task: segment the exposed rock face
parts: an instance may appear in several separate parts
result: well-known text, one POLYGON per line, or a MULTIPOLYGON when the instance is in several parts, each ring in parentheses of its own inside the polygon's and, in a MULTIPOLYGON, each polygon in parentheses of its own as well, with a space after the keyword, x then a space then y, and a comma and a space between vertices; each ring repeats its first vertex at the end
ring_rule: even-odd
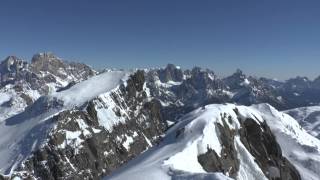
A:
MULTIPOLYGON (((23 175, 17 171, 16 175, 27 177, 35 177, 43 179, 100 179, 102 175, 109 174, 121 165, 138 155, 149 147, 156 143, 159 138, 167 128, 166 124, 162 119, 160 111, 161 107, 160 103, 156 100, 148 99, 147 95, 144 88, 144 75, 143 71, 138 71, 127 80, 127 86, 122 85, 111 93, 104 96, 98 97, 86 104, 85 108, 69 110, 63 112, 52 118, 56 125, 50 134, 48 142, 41 148, 34 152, 32 156, 20 167, 20 172, 26 171, 34 173, 23 175), (101 110, 105 111, 109 110, 112 116, 119 118, 119 122, 107 127, 101 124, 102 118, 98 116, 101 110), (109 98, 116 106, 111 106, 105 98, 109 98)), ((112 119, 104 119, 108 121, 115 121, 112 119)))
MULTIPOLYGON (((196 67, 191 70, 183 71, 170 63, 166 68, 146 71, 138 70, 123 84, 111 92, 102 94, 79 107, 65 110, 50 118, 48 122, 55 124, 46 141, 40 149, 35 149, 31 156, 17 169, 13 176, 18 176, 27 179, 37 178, 44 179, 99 179, 104 175, 109 174, 156 143, 161 140, 161 135, 168 129, 166 120, 175 120, 198 107, 213 103, 233 102, 248 105, 254 103, 267 102, 281 109, 288 108, 288 102, 295 102, 290 95, 286 96, 284 91, 296 83, 286 86, 282 83, 272 82, 266 79, 258 79, 246 76, 240 71, 224 79, 220 79, 210 70, 196 67)), ((12 56, 3 61, 0 66, 1 80, 0 92, 10 92, 13 96, 0 105, 0 111, 6 110, 10 113, 4 118, 15 124, 9 118, 15 113, 22 112, 23 117, 40 113, 54 107, 62 107, 64 103, 54 100, 46 101, 44 96, 54 91, 64 91, 79 82, 93 76, 96 72, 84 64, 72 63, 67 63, 50 53, 42 53, 34 56, 30 64, 12 56), (19 110, 10 115, 12 107, 19 110)), ((223 146, 221 153, 223 156, 219 157, 214 150, 208 149, 207 153, 198 156, 198 161, 207 172, 222 172, 232 177, 236 177, 239 167, 239 163, 234 142, 236 134, 240 134, 242 142, 254 157, 266 176, 270 178, 291 179, 300 179, 299 174, 286 158, 282 156, 280 147, 267 125, 263 124, 262 128, 251 119, 239 119, 243 127, 238 133, 230 129, 226 124, 229 120, 227 115, 222 114, 223 124, 216 124, 217 130, 222 134, 219 140, 223 146)), ((298 89, 301 94, 306 93, 306 89, 312 89, 312 85, 301 85, 298 89)), ((305 104, 311 101, 300 102, 296 104, 305 104)), ((310 91, 313 96, 319 92, 310 91)))
POLYGON ((0 92, 10 97, 8 101, 0 105, 0 111, 3 117, 0 116, 0 121, 1 121, 23 111, 27 107, 37 100, 40 96, 47 95, 51 93, 62 89, 66 89, 73 85, 72 83, 76 83, 84 80, 96 74, 96 72, 88 66, 80 63, 68 63, 60 59, 51 53, 42 53, 34 55, 31 64, 14 56, 7 57, 0 65, 0 92))
POLYGON ((0 67, 0 79, 1 85, 12 82, 13 80, 17 78, 21 72, 28 67, 28 63, 20 59, 15 56, 8 56, 5 60, 1 62, 0 67))
MULTIPOLYGON (((215 151, 210 149, 204 154, 198 155, 198 161, 207 172, 221 172, 228 175, 228 176, 236 179, 239 168, 239 161, 237 155, 237 151, 235 147, 234 140, 236 133, 240 136, 241 141, 254 157, 256 162, 268 179, 299 180, 301 179, 299 172, 295 168, 282 154, 281 149, 265 120, 261 126, 254 120, 249 118, 243 119, 239 114, 238 119, 241 125, 241 129, 237 132, 228 128, 226 121, 232 122, 231 117, 226 114, 221 114, 223 121, 223 125, 217 124, 220 134, 220 141, 223 147, 221 153, 223 157, 219 157, 215 151)), ((233 110, 238 113, 238 108, 233 110)))
POLYGON ((223 80, 226 85, 231 89, 239 89, 243 87, 241 83, 245 83, 246 78, 247 78, 245 74, 239 69, 237 69, 237 71, 233 74, 231 76, 227 77, 224 79, 223 80))
MULTIPOLYGON (((31 64, 14 56, 8 56, 5 60, 1 62, 0 68, 1 82, 1 86, 4 86, 8 84, 12 84, 17 85, 23 83, 28 83, 33 90, 41 89, 49 83, 56 83, 58 87, 60 85, 62 88, 65 84, 60 83, 66 83, 74 81, 78 82, 92 76, 96 74, 96 72, 88 66, 84 64, 76 63, 68 63, 62 60, 51 53, 40 53, 33 56, 31 64)), ((46 94, 44 90, 39 92, 46 94)))
POLYGON ((70 76, 79 80, 85 79, 95 74, 93 70, 91 68, 84 64, 76 63, 68 63, 64 62, 53 54, 51 53, 42 53, 34 55, 31 61, 31 66, 30 68, 32 72, 39 73, 44 72, 49 73, 62 79, 71 78, 67 76, 70 76))
POLYGON ((265 78, 258 78, 246 76, 240 69, 230 76, 225 78, 219 78, 210 70, 197 67, 190 70, 183 71, 179 68, 173 65, 169 64, 166 68, 162 69, 149 70, 147 73, 147 85, 151 92, 152 96, 159 99, 163 106, 164 118, 173 121, 177 119, 182 115, 196 108, 207 104, 216 103, 223 103, 227 102, 248 105, 260 103, 268 103, 280 110, 283 110, 298 107, 307 106, 320 103, 320 87, 318 82, 320 78, 311 81, 305 77, 299 77, 290 79, 284 82, 265 78))
POLYGON ((207 104, 216 103, 235 102, 240 104, 249 105, 255 103, 260 103, 262 102, 271 104, 280 109, 285 109, 287 106, 285 99, 279 99, 280 94, 266 79, 262 80, 251 77, 247 77, 241 70, 237 70, 237 72, 230 76, 223 79, 218 78, 211 70, 196 67, 191 70, 186 70, 184 71, 169 64, 164 70, 149 70, 147 76, 148 77, 147 84, 151 91, 152 96, 156 97, 162 102, 164 118, 173 121, 177 119, 182 115, 196 108, 207 104), (180 77, 178 78, 171 78, 173 77, 180 77), (172 75, 174 74, 180 74, 178 75, 172 75))
POLYGON ((230 130, 225 121, 227 118, 225 114, 224 113, 223 122, 224 126, 217 123, 216 125, 220 133, 221 133, 220 138, 221 143, 223 148, 221 152, 222 156, 223 157, 219 157, 215 151, 210 149, 204 154, 198 156, 198 161, 207 172, 221 172, 225 174, 228 174, 229 177, 236 178, 237 174, 239 170, 239 164, 240 164, 239 160, 237 156, 237 153, 234 142, 235 132, 234 130, 230 130))
POLYGON ((256 123, 256 121, 250 118, 244 119, 239 118, 240 123, 241 121, 242 127, 240 130, 240 137, 242 142, 245 146, 255 158, 257 163, 264 173, 269 179, 297 180, 301 180, 299 173, 291 163, 284 157, 282 155, 281 149, 270 129, 267 124, 263 122, 262 126, 256 123))
POLYGON ((165 82, 172 81, 179 82, 183 80, 183 75, 184 77, 183 71, 179 68, 172 64, 168 64, 166 68, 158 70, 159 78, 161 82, 165 82))

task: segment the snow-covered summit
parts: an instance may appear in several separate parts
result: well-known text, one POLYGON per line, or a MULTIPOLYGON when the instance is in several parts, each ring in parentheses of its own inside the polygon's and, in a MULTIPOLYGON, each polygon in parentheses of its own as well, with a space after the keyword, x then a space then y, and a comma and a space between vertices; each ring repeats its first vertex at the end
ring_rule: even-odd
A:
POLYGON ((266 104, 254 105, 250 107, 229 104, 225 105, 209 105, 198 109, 186 115, 175 125, 168 131, 162 143, 154 147, 129 163, 106 179, 122 180, 127 179, 190 179, 194 178, 199 179, 224 179, 231 178, 248 180, 255 179, 280 178, 283 179, 299 179, 301 174, 301 179, 318 179, 320 163, 319 159, 320 155, 320 141, 311 136, 302 129, 293 118, 283 113, 279 112, 269 105, 266 104), (303 156, 308 154, 312 148, 313 155, 309 157, 303 156), (276 137, 271 134, 274 133, 276 137))

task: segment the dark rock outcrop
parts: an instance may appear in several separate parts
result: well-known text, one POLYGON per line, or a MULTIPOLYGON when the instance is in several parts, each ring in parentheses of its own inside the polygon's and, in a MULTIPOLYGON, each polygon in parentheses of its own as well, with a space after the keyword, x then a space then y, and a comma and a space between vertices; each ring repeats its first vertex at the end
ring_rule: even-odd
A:
POLYGON ((255 159, 255 161, 265 175, 268 179, 291 180, 300 180, 301 178, 299 173, 295 167, 282 155, 282 152, 280 147, 266 122, 262 122, 259 125, 256 120, 250 118, 242 119, 238 113, 238 109, 235 109, 236 114, 238 114, 238 120, 242 126, 237 132, 228 128, 227 122, 232 123, 232 118, 226 114, 221 114, 222 124, 216 123, 217 132, 219 132, 219 140, 222 146, 221 152, 216 152, 209 148, 206 153, 198 156, 198 161, 206 172, 221 172, 232 178, 236 178, 238 174, 240 162, 238 155, 238 150, 235 146, 235 135, 239 136, 242 143, 245 147, 255 159), (220 157, 217 153, 221 154, 220 157))
POLYGON ((235 134, 234 130, 229 129, 229 128, 225 121, 227 118, 225 114, 224 114, 222 118, 223 120, 223 125, 221 125, 217 123, 216 126, 218 130, 220 133, 220 141, 222 145, 221 155, 221 157, 219 157, 215 151, 210 149, 204 154, 199 155, 198 157, 198 161, 207 172, 221 172, 225 174, 228 174, 229 177, 235 178, 237 175, 239 168, 240 163, 238 157, 237 158, 237 153, 234 142, 234 138, 235 134))
POLYGON ((291 163, 284 157, 282 155, 281 149, 270 129, 265 122, 259 125, 255 120, 249 118, 247 119, 242 119, 238 118, 241 123, 242 127, 240 130, 240 138, 242 142, 245 146, 255 158, 256 162, 262 170, 265 175, 270 179, 295 180, 300 180, 301 178, 299 173, 291 163))
MULTIPOLYGON (((122 86, 110 94, 111 99, 115 102, 116 106, 112 108, 112 113, 119 118, 123 120, 116 123, 111 128, 103 126, 97 112, 102 108, 109 108, 110 104, 105 104, 107 107, 101 106, 104 102, 98 97, 87 103, 86 108, 68 110, 60 113, 52 119, 56 124, 54 128, 50 133, 48 142, 41 148, 32 153, 32 155, 17 171, 16 175, 23 176, 18 172, 33 172, 25 176, 51 180, 58 179, 100 179, 102 175, 107 175, 157 142, 157 141, 167 128, 166 124, 162 119, 160 110, 162 105, 155 99, 151 100, 146 95, 144 87, 145 82, 143 71, 138 71, 128 79, 126 87, 122 86), (69 138, 70 134, 78 137, 69 138)), ((114 119, 105 119, 108 121, 114 121, 114 119)))

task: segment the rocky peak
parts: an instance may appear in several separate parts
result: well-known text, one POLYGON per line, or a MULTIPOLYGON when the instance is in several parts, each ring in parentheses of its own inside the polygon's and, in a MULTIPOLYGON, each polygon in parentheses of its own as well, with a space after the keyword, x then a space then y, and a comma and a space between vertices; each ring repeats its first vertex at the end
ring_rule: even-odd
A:
POLYGON ((231 75, 231 77, 232 77, 243 80, 245 77, 246 79, 246 76, 243 72, 242 70, 238 69, 237 68, 236 72, 231 75))
POLYGON ((19 60, 19 58, 15 56, 7 56, 9 57, 5 58, 6 59, 2 61, 1 64, 5 63, 9 64, 13 64, 14 62, 19 60))
POLYGON ((287 81, 288 82, 304 83, 310 82, 310 81, 307 77, 297 76, 296 78, 292 78, 287 81))
POLYGON ((246 76, 240 69, 237 69, 235 73, 228 77, 227 77, 224 79, 223 80, 227 86, 231 89, 238 89, 242 88, 244 83, 247 83, 248 79, 247 81, 246 76))
POLYGON ((19 76, 20 72, 28 68, 28 63, 22 60, 15 56, 8 56, 5 60, 0 63, 0 84, 1 86, 11 82, 19 76))
POLYGON ((50 53, 41 53, 34 55, 31 61, 31 68, 32 72, 39 74, 45 73, 46 74, 51 74, 60 78, 61 79, 68 79, 73 81, 77 81, 86 79, 91 76, 95 74, 95 71, 87 65, 79 63, 68 62, 64 61, 58 57, 53 54, 49 52, 50 53))
POLYGON ((36 63, 42 61, 55 61, 60 59, 52 53, 50 52, 45 52, 43 53, 38 53, 33 56, 31 61, 32 63, 36 63))
POLYGON ((320 89, 320 76, 317 77, 317 79, 316 77, 312 83, 313 87, 317 89, 320 89))
POLYGON ((214 72, 211 71, 207 69, 203 69, 199 67, 195 67, 191 70, 190 75, 186 81, 190 84, 197 89, 206 89, 211 86, 212 86, 214 81, 216 80, 216 76, 215 76, 214 72))
POLYGON ((303 90, 307 89, 311 87, 311 81, 306 77, 297 76, 296 78, 292 78, 286 81, 285 86, 286 89, 296 91, 305 91, 303 90))
POLYGON ((50 53, 37 53, 39 54, 35 54, 32 59, 31 62, 32 69, 36 72, 40 72, 41 71, 53 73, 57 72, 59 69, 64 67, 64 63, 57 57, 54 54, 50 53))
POLYGON ((165 69, 161 69, 158 71, 159 77, 159 78, 162 82, 166 82, 171 81, 179 82, 183 80, 183 74, 182 70, 178 67, 172 64, 168 64, 165 69))
POLYGON ((26 62, 15 56, 8 56, 5 60, 1 62, 0 67, 0 73, 14 72, 18 71, 27 66, 27 62, 26 62))

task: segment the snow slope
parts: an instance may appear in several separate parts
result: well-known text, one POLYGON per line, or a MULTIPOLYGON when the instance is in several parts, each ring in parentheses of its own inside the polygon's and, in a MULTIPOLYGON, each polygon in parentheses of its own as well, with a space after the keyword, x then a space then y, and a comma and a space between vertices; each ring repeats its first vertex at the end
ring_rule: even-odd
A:
MULTIPOLYGON (((0 123, 0 173, 8 174, 12 172, 18 164, 22 162, 31 152, 41 146, 46 140, 48 134, 53 127, 54 123, 50 121, 50 118, 62 111, 66 109, 69 109, 75 106, 79 106, 97 96, 101 94, 109 91, 117 87, 122 80, 126 78, 127 73, 122 71, 111 71, 99 75, 82 82, 74 86, 67 90, 52 94, 52 95, 40 97, 35 103, 31 105, 24 111, 1 122, 0 123)), ((2 99, 6 101, 6 98, 2 99)))
POLYGON ((300 173, 302 179, 309 180, 316 180, 320 179, 320 141, 316 138, 310 135, 307 131, 302 128, 296 120, 287 114, 278 111, 270 105, 260 104, 262 105, 253 105, 252 107, 257 110, 263 112, 262 117, 266 120, 272 131, 276 137, 279 144, 285 157, 289 159, 291 163, 293 163, 300 173))
POLYGON ((54 99, 54 97, 62 100, 63 101, 65 106, 73 106, 80 105, 87 101, 92 99, 97 96, 108 91, 115 88, 116 86, 125 81, 128 75, 126 72, 122 71, 109 71, 111 72, 106 72, 99 75, 93 77, 88 80, 87 80, 75 85, 69 89, 60 92, 56 92, 51 95, 54 99))
POLYGON ((319 139, 320 139, 320 106, 311 106, 309 107, 305 107, 297 108, 285 111, 284 112, 290 115, 295 118, 304 129, 308 131, 307 132, 316 137, 319 139))
MULTIPOLYGON (((249 107, 229 104, 225 105, 209 105, 204 108, 200 108, 182 117, 180 121, 169 130, 160 144, 150 149, 115 172, 110 176, 104 179, 121 180, 129 179, 136 180, 151 179, 155 180, 176 179, 226 179, 230 178, 221 173, 210 173, 206 172, 198 161, 197 157, 207 151, 207 147, 212 148, 221 157, 221 144, 219 140, 220 133, 215 129, 216 123, 222 124, 222 118, 221 114, 225 113, 231 116, 231 121, 226 122, 229 128, 238 131, 241 127, 234 109, 237 108, 241 117, 255 119, 258 124, 262 123, 265 120, 270 127, 281 147, 283 155, 291 161, 301 174, 303 179, 310 180, 314 180, 319 179, 320 169, 320 141, 310 135, 300 127, 298 123, 293 118, 286 114, 279 112, 267 104, 254 105, 249 107)), ((256 163, 254 158, 245 147, 242 143, 239 134, 235 136, 234 142, 240 162, 240 166, 236 179, 244 180, 267 179, 262 171, 256 163)))
MULTIPOLYGON (((185 116, 181 122, 180 122, 168 131, 162 143, 152 148, 137 158, 130 162, 124 167, 117 171, 110 177, 106 177, 106 179, 122 180, 123 179, 142 180, 147 179, 160 180, 170 179, 173 177, 177 179, 226 179, 227 177, 220 173, 206 173, 205 171, 198 162, 197 155, 206 151, 207 145, 218 151, 222 148, 217 138, 217 134, 213 127, 215 122, 218 121, 215 117, 219 110, 211 106, 207 108, 213 110, 213 111, 206 110, 206 111, 199 109, 185 116), (176 131, 184 127, 186 132, 183 137, 176 139, 176 131)), ((231 106, 230 107, 229 111, 232 111, 231 106)))
MULTIPOLYGON (((14 86, 10 84, 9 84, 1 88, 0 89, 0 122, 17 114, 23 111, 27 106, 27 104, 25 100, 14 90, 14 86)), ((29 88, 25 88, 24 90, 24 94, 31 98, 34 101, 40 97, 40 94, 36 91, 29 88)))

